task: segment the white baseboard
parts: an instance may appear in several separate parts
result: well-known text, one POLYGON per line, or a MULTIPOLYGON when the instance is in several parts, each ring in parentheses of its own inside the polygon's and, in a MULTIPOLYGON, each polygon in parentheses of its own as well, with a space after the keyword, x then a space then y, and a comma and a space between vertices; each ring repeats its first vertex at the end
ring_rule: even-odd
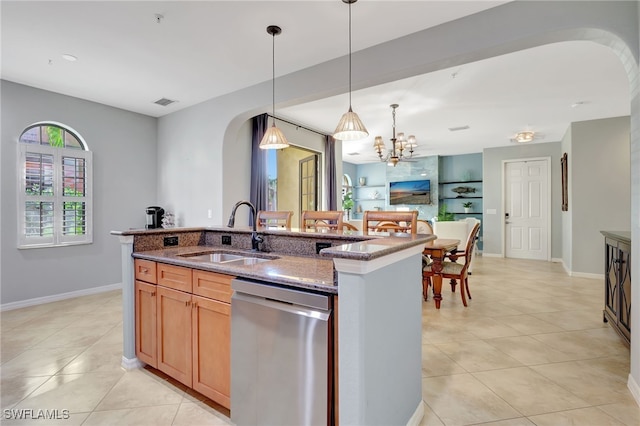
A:
POLYGON ((408 420, 407 426, 416 426, 420 425, 422 420, 424 416, 424 402, 425 401, 421 400, 409 421, 408 420))
POLYGON ((496 253, 489 253, 483 252, 482 255, 483 257, 487 257, 502 258, 503 256, 502 254, 496 253))
POLYGON ((585 273, 579 272, 569 272, 569 275, 573 277, 595 279, 603 281, 605 277, 604 278, 604 274, 585 273))
POLYGON ((639 407, 640 405, 640 385, 636 382, 631 374, 630 375, 629 373, 627 386, 635 400, 638 405, 639 407))
POLYGON ((78 297, 102 293, 120 289, 122 289, 122 283, 118 283, 116 284, 108 285, 104 286, 64 293, 48 296, 7 303, 0 306, 0 312, 38 305, 63 300, 78 297))
POLYGON ((562 263, 564 267, 564 262, 562 258, 551 258, 551 262, 554 263, 562 263))
POLYGON ((129 370, 143 368, 146 364, 137 358, 130 359, 123 356, 122 358, 121 365, 124 369, 129 370))

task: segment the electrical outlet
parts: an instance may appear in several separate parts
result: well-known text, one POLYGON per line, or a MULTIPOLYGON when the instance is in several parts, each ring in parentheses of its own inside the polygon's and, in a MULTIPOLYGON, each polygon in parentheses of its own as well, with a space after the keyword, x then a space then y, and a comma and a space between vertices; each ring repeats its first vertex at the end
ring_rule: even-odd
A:
POLYGON ((171 237, 164 237, 164 245, 165 247, 170 246, 176 246, 179 244, 179 240, 178 236, 173 236, 171 237))
POLYGON ((327 242, 317 242, 316 245, 316 253, 319 254, 322 249, 328 248, 332 246, 331 243, 327 242))
POLYGON ((222 238, 222 244, 225 245, 231 245, 231 236, 229 235, 223 235, 222 238))

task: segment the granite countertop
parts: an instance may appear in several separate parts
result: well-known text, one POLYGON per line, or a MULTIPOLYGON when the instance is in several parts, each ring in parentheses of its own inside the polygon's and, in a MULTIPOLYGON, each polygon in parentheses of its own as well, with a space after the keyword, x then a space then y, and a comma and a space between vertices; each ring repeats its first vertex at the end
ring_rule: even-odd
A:
POLYGON ((206 246, 190 246, 138 252, 133 253, 133 257, 181 266, 222 273, 235 276, 304 288, 330 293, 337 293, 337 285, 334 275, 333 260, 327 259, 312 258, 283 255, 275 253, 254 253, 249 251, 206 246), (198 261, 184 255, 203 253, 210 253, 214 251, 239 253, 250 256, 273 258, 268 261, 251 265, 245 265, 237 262, 221 263, 213 263, 198 261))
MULTIPOLYGON (((331 235, 333 239, 340 240, 340 244, 320 250, 320 256, 313 257, 292 255, 278 252, 254 252, 244 249, 213 245, 203 245, 197 242, 185 246, 167 247, 160 249, 135 251, 132 257, 215 272, 329 293, 338 293, 337 277, 332 258, 341 258, 365 261, 370 261, 426 242, 436 238, 434 235, 415 235, 400 233, 386 233, 364 234, 352 231, 314 232, 291 230, 278 230, 260 229, 258 233, 274 238, 287 236, 302 240, 313 240, 331 235), (215 251, 222 252, 236 252, 257 257, 272 258, 268 261, 245 266, 240 262, 219 263, 203 262, 187 255, 210 253, 215 251)), ((198 231, 220 233, 251 233, 250 228, 179 228, 172 229, 113 231, 112 235, 128 235, 141 236, 155 234, 166 234, 198 231)))

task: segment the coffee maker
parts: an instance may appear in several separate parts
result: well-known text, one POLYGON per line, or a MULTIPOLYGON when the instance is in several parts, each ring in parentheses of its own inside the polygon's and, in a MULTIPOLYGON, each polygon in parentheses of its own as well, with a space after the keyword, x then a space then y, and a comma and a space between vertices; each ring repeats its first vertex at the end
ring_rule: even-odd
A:
POLYGON ((156 206, 151 206, 146 208, 146 229, 152 229, 161 228, 162 224, 162 220, 164 216, 164 209, 160 207, 156 206))

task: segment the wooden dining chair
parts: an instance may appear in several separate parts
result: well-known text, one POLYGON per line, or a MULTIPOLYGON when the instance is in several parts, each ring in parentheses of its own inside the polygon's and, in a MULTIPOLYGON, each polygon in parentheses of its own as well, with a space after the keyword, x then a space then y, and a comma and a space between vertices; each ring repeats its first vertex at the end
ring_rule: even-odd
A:
POLYGON ((417 233, 420 234, 434 234, 433 228, 430 222, 426 220, 421 219, 417 219, 417 233))
POLYGON ((367 233, 372 231, 377 232, 405 232, 413 234, 417 234, 417 220, 418 212, 414 210, 415 211, 365 211, 363 214, 363 232, 367 233))
POLYGON ((343 230, 354 231, 359 231, 359 229, 355 226, 347 222, 343 222, 343 230))
MULTIPOLYGON (((464 262, 457 262, 446 260, 442 263, 443 268, 439 274, 444 278, 452 279, 452 291, 455 291, 455 282, 460 281, 460 291, 463 304, 466 308, 467 304, 465 294, 471 299, 468 282, 468 269, 472 258, 473 250, 475 246, 475 238, 477 235, 481 224, 475 224, 467 241, 465 250, 461 257, 464 257, 464 262)), ((431 278, 434 274, 431 263, 425 262, 422 273, 423 279, 423 297, 426 301, 428 297, 428 289, 431 284, 431 278)))
POLYGON ((343 230, 343 218, 344 212, 335 210, 331 211, 312 211, 306 210, 302 212, 300 220, 300 229, 322 229, 343 230))
POLYGON ((264 227, 270 227, 277 226, 275 227, 290 229, 291 227, 291 222, 293 214, 293 211, 268 211, 260 210, 257 214, 257 226, 264 227))

